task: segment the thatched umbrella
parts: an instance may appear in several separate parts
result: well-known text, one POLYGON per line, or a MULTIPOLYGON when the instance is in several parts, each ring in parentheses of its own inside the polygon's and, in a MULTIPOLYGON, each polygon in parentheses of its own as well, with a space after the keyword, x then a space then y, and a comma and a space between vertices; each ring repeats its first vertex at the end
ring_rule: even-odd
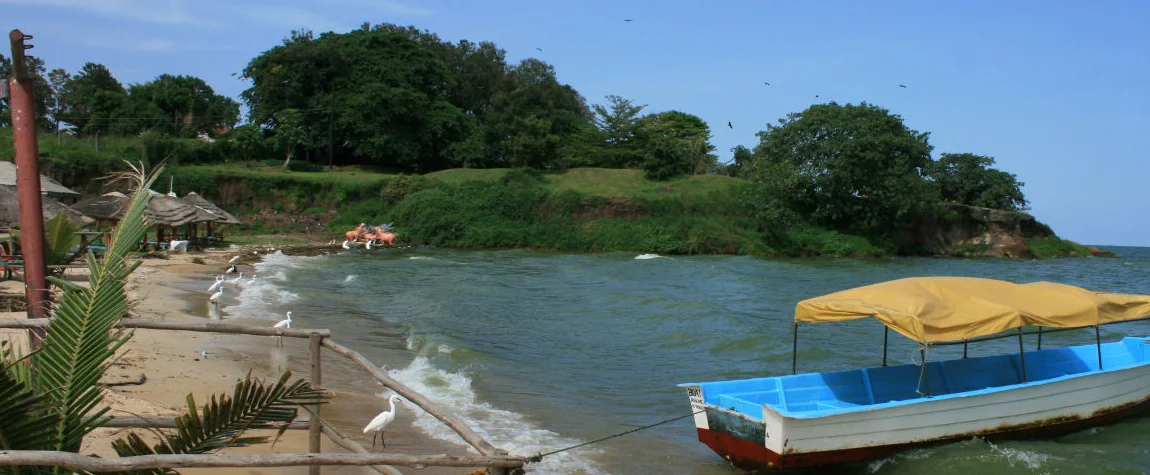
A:
POLYGON ((235 217, 201 196, 194 192, 190 192, 183 197, 183 200, 204 211, 217 218, 215 221, 224 224, 242 224, 242 222, 235 217))
POLYGON ((183 200, 195 206, 201 210, 213 216, 214 220, 206 222, 207 234, 210 237, 214 236, 212 227, 213 223, 228 224, 244 224, 240 220, 216 205, 194 192, 190 192, 183 197, 183 200))
MULTIPOLYGON (((64 186, 53 179, 44 175, 40 175, 40 182, 41 192, 53 197, 54 198, 61 198, 66 197, 70 202, 81 194, 64 186)), ((0 185, 11 186, 16 186, 16 167, 14 163, 6 161, 0 161, 0 185)))
POLYGON ((127 196, 119 192, 112 192, 106 194, 82 200, 72 205, 73 208, 82 213, 98 220, 118 221, 122 217, 129 200, 127 196))
MULTIPOLYGON (((15 187, 0 185, 0 226, 9 227, 18 227, 20 219, 18 195, 15 187)), ((62 212, 75 224, 82 227, 92 224, 95 220, 79 211, 45 196, 41 196, 42 212, 45 220, 51 219, 62 212)))

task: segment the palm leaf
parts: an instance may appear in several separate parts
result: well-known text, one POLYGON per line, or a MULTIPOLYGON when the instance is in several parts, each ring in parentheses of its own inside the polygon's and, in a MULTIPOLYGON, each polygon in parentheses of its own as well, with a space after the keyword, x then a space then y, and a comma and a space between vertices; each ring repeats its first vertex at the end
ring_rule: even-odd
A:
POLYGON ((65 212, 59 212, 56 216, 45 222, 44 232, 45 236, 45 264, 50 265, 65 264, 73 258, 72 248, 79 244, 78 228, 67 216, 65 212))
POLYGON ((101 262, 90 252, 86 255, 90 274, 88 287, 83 287, 55 278, 49 280, 63 290, 63 295, 53 308, 52 319, 40 350, 32 357, 34 389, 39 393, 47 395, 60 422, 54 426, 56 441, 53 450, 77 452, 84 436, 107 420, 108 407, 102 406, 102 390, 98 383, 116 350, 127 341, 131 334, 114 330, 114 326, 130 307, 124 288, 124 280, 139 265, 130 263, 133 248, 142 238, 149 224, 143 213, 151 197, 148 191, 159 170, 147 176, 142 168, 132 167, 135 172, 130 174, 138 186, 126 211, 113 233, 101 262))
MULTIPOLYGON (((54 428, 59 422, 54 412, 46 410, 46 398, 33 392, 26 384, 13 377, 7 370, 0 371, 0 450, 49 450, 54 442, 54 428)), ((17 470, 6 471, 9 467, 0 467, 0 473, 11 473, 17 470)))
MULTIPOLYGON (((320 404, 325 402, 325 397, 320 389, 301 379, 289 384, 291 372, 285 372, 275 385, 269 386, 250 376, 237 382, 232 395, 213 396, 202 408, 197 409, 193 396, 187 396, 188 413, 176 419, 177 428, 175 434, 164 434, 159 443, 150 447, 137 435, 133 434, 113 442, 113 447, 120 456, 131 456, 161 454, 200 454, 227 447, 235 447, 265 442, 267 437, 243 437, 244 433, 255 424, 283 423, 276 435, 277 439, 296 416, 298 406, 304 404, 320 404)), ((144 473, 171 473, 164 469, 144 473)))

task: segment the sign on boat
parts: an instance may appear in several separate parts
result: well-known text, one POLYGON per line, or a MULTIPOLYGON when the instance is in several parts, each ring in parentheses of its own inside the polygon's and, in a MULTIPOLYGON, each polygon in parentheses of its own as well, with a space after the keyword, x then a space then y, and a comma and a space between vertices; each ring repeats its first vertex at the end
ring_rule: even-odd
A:
POLYGON ((791 375, 685 384, 700 440, 734 466, 746 470, 803 468, 877 459, 907 447, 970 438, 1007 438, 1058 435, 1139 415, 1150 407, 1150 337, 1127 337, 1103 344, 1098 331, 1101 325, 1145 319, 1150 315, 1150 295, 1104 293, 1052 282, 1019 284, 989 279, 958 277, 919 277, 888 281, 801 301, 796 305, 791 375), (822 373, 797 373, 798 324, 838 322, 872 317, 885 325, 882 366, 822 373), (919 343, 919 363, 887 366, 887 340, 890 329, 919 343), (1094 327, 1094 344, 1042 349, 1041 333, 1094 327), (967 359, 966 345, 980 341, 1018 336, 1019 353, 967 359), (927 349, 932 346, 964 344, 963 359, 927 362, 927 349), (1022 335, 1038 333, 1038 349, 1024 350, 1022 335))

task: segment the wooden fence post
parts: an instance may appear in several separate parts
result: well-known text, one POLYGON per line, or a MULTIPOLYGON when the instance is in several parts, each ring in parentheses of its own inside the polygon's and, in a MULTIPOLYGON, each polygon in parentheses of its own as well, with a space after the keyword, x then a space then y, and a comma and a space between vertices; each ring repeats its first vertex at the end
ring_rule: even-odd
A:
MULTIPOLYGON (((312 333, 309 337, 309 348, 311 365, 310 369, 311 373, 310 378, 313 385, 320 385, 322 376, 321 359, 322 343, 323 337, 316 333, 312 333)), ((309 437, 309 452, 314 453, 321 453, 321 440, 322 422, 320 418, 321 410, 322 405, 316 404, 313 408, 310 418, 308 439, 309 437)), ((318 465, 309 466, 309 475, 319 475, 322 467, 318 465)))

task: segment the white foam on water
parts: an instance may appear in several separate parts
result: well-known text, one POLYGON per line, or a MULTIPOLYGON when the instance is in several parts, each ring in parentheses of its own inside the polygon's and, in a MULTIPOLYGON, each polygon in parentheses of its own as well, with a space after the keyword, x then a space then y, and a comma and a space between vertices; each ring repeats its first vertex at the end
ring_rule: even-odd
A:
POLYGON ((286 271, 300 266, 299 259, 307 258, 285 256, 281 251, 263 255, 263 261, 255 264, 255 272, 261 277, 257 280, 247 282, 237 298, 237 304, 223 308, 232 318, 249 318, 273 320, 277 321, 281 319, 283 314, 283 309, 293 302, 299 299, 299 295, 284 289, 280 285, 287 280, 286 271))
POLYGON ((1050 455, 1030 450, 1020 449, 1009 447, 1001 447, 987 441, 987 443, 994 453, 1006 459, 1012 466, 1018 463, 1022 464, 1032 470, 1038 470, 1051 459, 1050 455))
MULTIPOLYGON (((507 450, 512 454, 528 456, 576 445, 582 442, 540 427, 522 414, 497 408, 477 399, 471 384, 471 378, 464 374, 446 372, 434 367, 426 357, 418 356, 407 368, 393 369, 384 368, 389 375, 438 404, 450 408, 480 435, 497 447, 507 450)), ((565 475, 588 475, 606 473, 588 456, 601 453, 599 449, 592 447, 582 447, 575 451, 563 452, 545 457, 540 462, 527 465, 527 473, 565 475)), ((432 437, 466 446, 461 437, 443 423, 421 410, 416 409, 416 419, 413 425, 432 437)))
POLYGON ((436 260, 438 259, 428 256, 411 256, 410 255, 409 260, 436 260))
POLYGON ((345 278, 343 282, 345 284, 349 283, 355 280, 358 276, 354 274, 350 274, 345 277, 345 278))
POLYGON ((645 260, 659 258, 660 258, 664 257, 658 254, 648 253, 647 254, 643 254, 639 255, 634 258, 636 260, 645 260))

